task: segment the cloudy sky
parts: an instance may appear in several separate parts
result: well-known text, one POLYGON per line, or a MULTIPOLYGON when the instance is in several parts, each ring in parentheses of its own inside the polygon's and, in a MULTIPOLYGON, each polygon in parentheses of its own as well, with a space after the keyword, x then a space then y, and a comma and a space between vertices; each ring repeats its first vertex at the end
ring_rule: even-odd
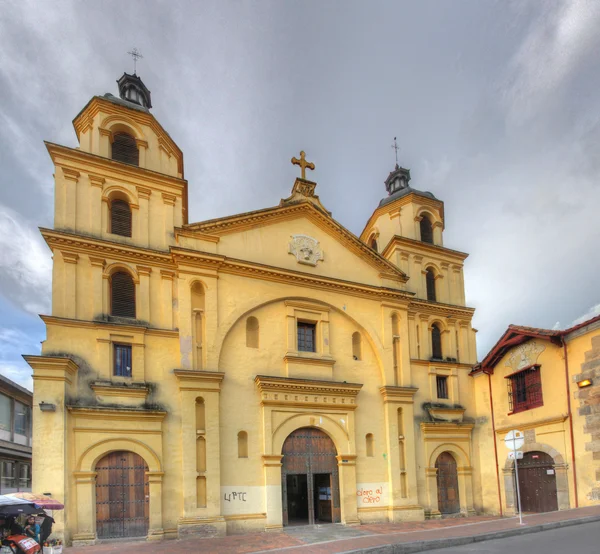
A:
POLYGON ((0 372, 31 387, 30 371, 20 354, 37 353, 46 333, 37 313, 49 313, 51 259, 36 227, 53 225, 53 168, 42 140, 77 146, 71 120, 94 94, 117 93, 116 79, 133 65, 126 52, 135 46, 144 54, 137 71, 152 92, 153 112, 184 152, 190 199, 191 222, 271 206, 288 195, 297 171, 288 161, 303 148, 318 169, 310 176, 318 182, 318 194, 337 220, 358 235, 385 192, 383 182, 394 163, 391 141, 398 136, 401 164, 411 169, 412 185, 446 201, 445 246, 471 253, 466 263, 466 302, 477 309, 474 321, 481 359, 509 323, 564 328, 579 318, 600 313, 599 257, 600 155, 600 1, 394 1, 304 1, 63 1, 0 0, 0 361, 0 372))

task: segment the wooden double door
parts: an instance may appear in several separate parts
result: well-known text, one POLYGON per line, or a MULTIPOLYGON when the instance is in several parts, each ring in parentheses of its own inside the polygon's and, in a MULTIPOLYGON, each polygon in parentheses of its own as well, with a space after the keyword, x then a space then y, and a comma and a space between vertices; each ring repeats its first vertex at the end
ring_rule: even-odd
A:
POLYGON ((435 466, 437 470, 438 508, 442 515, 460 513, 460 506, 457 467, 456 461, 452 455, 448 452, 443 452, 438 456, 435 466))
POLYGON ((117 451, 109 454, 102 458, 96 465, 96 523, 97 535, 99 539, 137 537, 147 536, 149 523, 149 488, 147 472, 148 468, 143 459, 137 454, 127 451, 117 451))
POLYGON ((546 512, 558 510, 556 478, 554 466, 554 461, 551 456, 543 452, 525 452, 523 459, 518 461, 519 488, 521 496, 521 508, 523 512, 546 512))
POLYGON ((283 525, 340 522, 339 478, 335 446, 329 437, 322 431, 312 428, 301 428, 290 434, 284 444, 282 451, 282 495, 283 525))

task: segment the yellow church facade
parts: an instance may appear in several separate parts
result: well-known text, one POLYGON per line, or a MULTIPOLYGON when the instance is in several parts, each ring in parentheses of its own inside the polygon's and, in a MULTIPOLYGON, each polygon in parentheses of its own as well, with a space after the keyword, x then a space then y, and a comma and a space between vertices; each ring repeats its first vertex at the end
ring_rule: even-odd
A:
POLYGON ((293 523, 337 522, 350 524, 421 519, 454 513, 471 514, 485 510, 480 466, 489 426, 477 424, 477 405, 471 368, 477 363, 473 310, 465 305, 463 266, 467 254, 443 246, 444 205, 437 197, 409 186, 410 172, 397 165, 385 182, 387 193, 358 238, 336 221, 316 195, 316 183, 307 179, 305 154, 293 161, 302 168, 289 196, 266 209, 195 223, 188 222, 188 184, 184 177, 182 152, 150 112, 150 93, 138 77, 125 74, 119 81, 120 96, 95 96, 73 121, 79 145, 75 148, 46 143, 55 168, 55 218, 53 228, 41 231, 53 255, 52 313, 42 316, 48 332, 40 356, 27 356, 34 378, 33 487, 65 502, 54 529, 76 545, 108 538, 146 536, 151 541, 188 535, 209 536, 278 529, 293 523))

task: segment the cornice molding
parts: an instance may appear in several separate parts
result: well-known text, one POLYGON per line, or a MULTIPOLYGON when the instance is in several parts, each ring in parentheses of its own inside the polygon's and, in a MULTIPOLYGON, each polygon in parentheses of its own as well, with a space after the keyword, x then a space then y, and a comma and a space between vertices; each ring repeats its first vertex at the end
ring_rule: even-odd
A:
POLYGON ((195 267, 208 268, 223 273, 237 275, 249 278, 292 284, 322 290, 339 292, 356 296, 389 301, 398 300, 405 305, 407 300, 413 299, 414 293, 385 287, 380 287, 345 281, 331 277, 317 276, 307 273, 264 265, 252 262, 227 258, 225 256, 192 250, 179 247, 171 247, 171 252, 176 265, 191 265, 195 267))
POLYGON ((106 257, 119 261, 139 263, 143 262, 174 270, 172 258, 168 252, 163 252, 126 244, 109 241, 105 239, 44 228, 40 228, 41 233, 52 252, 55 248, 64 251, 91 255, 98 259, 102 254, 106 257))
POLYGON ((384 386, 379 389, 385 403, 394 403, 413 404, 415 395, 419 389, 411 387, 384 386))
POLYGON ((137 166, 124 164, 105 157, 45 141, 45 144, 54 164, 61 167, 65 170, 66 162, 72 165, 79 164, 78 168, 67 168, 73 171, 81 170, 86 172, 99 173, 112 180, 128 183, 134 186, 150 184, 166 187, 181 194, 187 189, 188 182, 184 179, 137 166), (113 172, 117 175, 113 176, 109 172, 113 172))
POLYGON ((428 301, 424 299, 419 299, 413 297, 410 302, 409 307, 410 312, 433 315, 445 317, 453 317, 462 320, 470 321, 475 311, 475 308, 465 307, 428 301))
POLYGON ((162 421, 167 415, 167 411, 155 410, 148 410, 136 408, 128 408, 126 407, 118 408, 95 406, 80 406, 68 405, 67 409, 71 414, 79 419, 83 418, 96 420, 100 419, 106 421, 142 421, 146 422, 153 421, 162 421))
POLYGON ((138 334, 143 334, 155 336, 159 336, 169 338, 176 338, 180 335, 178 330, 174 330, 150 328, 142 325, 130 325, 111 322, 97 321, 81 320, 44 315, 39 316, 46 325, 52 325, 65 327, 84 328, 91 328, 111 330, 123 332, 125 331, 138 334))
POLYGON ((419 253, 417 254, 429 253, 440 256, 444 256, 453 260, 457 260, 462 264, 469 254, 442 246, 432 244, 405 237, 398 235, 394 235, 382 251, 381 255, 387 258, 392 252, 394 248, 398 249, 401 247, 408 249, 410 254, 419 253))
POLYGON ((185 391, 214 392, 219 392, 220 390, 221 383, 225 376, 225 374, 221 372, 215 372, 196 370, 175 369, 173 372, 178 381, 180 390, 185 391))
MULTIPOLYGON (((500 434, 506 433, 511 430, 516 428, 526 430, 535 429, 533 428, 540 427, 555 424, 562 423, 568 419, 568 414, 561 414, 561 415, 536 421, 519 423, 514 422, 507 426, 496 428, 495 433, 500 434)), ((518 420, 518 417, 513 419, 518 420)))
POLYGON ((363 384, 327 381, 279 377, 261 375, 257 375, 254 380, 260 393, 274 393, 308 395, 336 395, 351 398, 355 398, 363 387, 363 384))

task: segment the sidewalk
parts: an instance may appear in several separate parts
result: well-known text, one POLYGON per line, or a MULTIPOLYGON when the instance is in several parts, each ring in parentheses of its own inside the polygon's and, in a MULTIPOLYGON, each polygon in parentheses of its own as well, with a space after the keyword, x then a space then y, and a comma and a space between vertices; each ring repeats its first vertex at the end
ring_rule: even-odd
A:
POLYGON ((185 554, 195 552, 210 554, 250 553, 259 554, 279 552, 290 554, 329 554, 355 552, 365 552, 399 554, 458 545, 540 531, 547 529, 593 521, 600 521, 600 506, 524 516, 525 525, 520 527, 518 518, 477 517, 401 523, 369 524, 356 527, 347 527, 337 524, 314 526, 292 527, 279 532, 238 535, 212 539, 187 539, 156 542, 121 542, 81 548, 65 548, 65 554, 97 554, 109 552, 151 554, 185 554))

